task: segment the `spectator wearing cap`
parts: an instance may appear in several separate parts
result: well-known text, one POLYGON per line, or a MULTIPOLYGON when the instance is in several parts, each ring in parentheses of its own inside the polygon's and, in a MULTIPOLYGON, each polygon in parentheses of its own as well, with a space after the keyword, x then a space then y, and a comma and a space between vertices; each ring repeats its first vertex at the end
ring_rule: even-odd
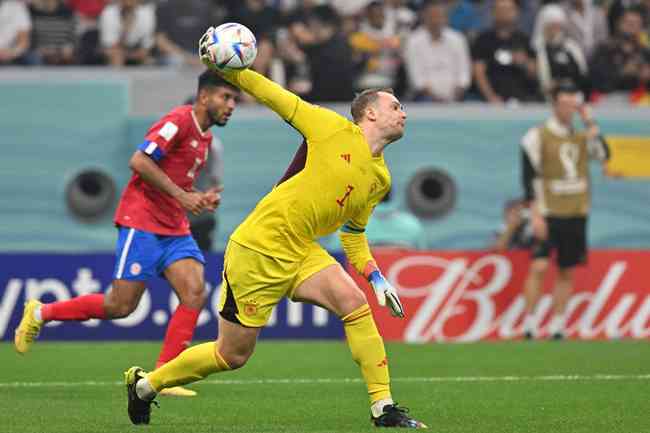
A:
POLYGON ((447 8, 441 1, 432 1, 425 4, 421 10, 422 25, 415 30, 407 40, 405 52, 406 65, 410 82, 413 89, 416 101, 443 102, 450 102, 460 100, 471 83, 471 64, 468 45, 465 36, 447 26, 447 8))
POLYGON ((14 64, 20 62, 22 56, 28 51, 30 44, 30 33, 32 25, 29 13, 24 3, 20 1, 6 0, 0 2, 0 65, 14 64))
POLYGON ((550 4, 543 7, 538 15, 533 34, 533 46, 536 52, 538 77, 542 93, 549 99, 551 90, 558 80, 567 79, 577 84, 584 96, 588 98, 590 91, 590 83, 588 77, 588 70, 586 57, 578 43, 568 36, 568 19, 565 10, 558 5, 550 4))
POLYGON ((119 0, 116 4, 111 4, 104 9, 99 19, 99 25, 100 45, 108 63, 112 66, 134 65, 153 64, 153 59, 151 51, 155 43, 155 35, 156 21, 154 5, 145 4, 140 0, 119 0))

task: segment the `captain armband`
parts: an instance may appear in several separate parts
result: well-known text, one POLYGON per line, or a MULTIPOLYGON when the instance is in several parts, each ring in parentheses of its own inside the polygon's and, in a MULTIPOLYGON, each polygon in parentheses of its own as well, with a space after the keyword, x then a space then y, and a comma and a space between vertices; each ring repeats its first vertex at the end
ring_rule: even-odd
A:
POLYGON ((365 232, 365 228, 357 228, 350 225, 346 223, 340 229, 342 232, 354 234, 361 234, 365 232))

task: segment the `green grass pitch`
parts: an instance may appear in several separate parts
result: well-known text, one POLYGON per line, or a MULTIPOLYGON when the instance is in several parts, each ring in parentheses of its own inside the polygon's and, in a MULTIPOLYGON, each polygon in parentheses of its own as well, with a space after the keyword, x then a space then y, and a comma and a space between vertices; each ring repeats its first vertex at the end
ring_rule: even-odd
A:
MULTIPOLYGON (((375 431, 370 425, 366 390, 344 342, 274 342, 262 341, 250 362, 241 370, 209 377, 205 382, 192 385, 200 394, 194 398, 160 398, 160 409, 153 407, 151 426, 132 426, 127 417, 122 372, 132 364, 150 368, 157 355, 160 343, 56 343, 38 342, 25 357, 18 356, 9 343, 0 343, 0 433, 132 432, 313 432, 326 433, 375 431)), ((646 341, 582 342, 541 342, 522 342, 467 344, 388 345, 394 399, 411 409, 413 415, 429 425, 431 432, 460 433, 542 432, 547 433, 635 433, 650 432, 650 345, 646 341)))

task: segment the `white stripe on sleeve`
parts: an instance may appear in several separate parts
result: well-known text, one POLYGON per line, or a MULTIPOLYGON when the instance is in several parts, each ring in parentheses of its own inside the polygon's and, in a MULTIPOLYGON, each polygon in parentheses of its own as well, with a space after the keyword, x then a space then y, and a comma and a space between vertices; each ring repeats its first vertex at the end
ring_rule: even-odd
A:
POLYGON ((153 142, 150 142, 148 146, 146 147, 145 152, 148 155, 152 155, 158 146, 157 147, 157 143, 153 142))

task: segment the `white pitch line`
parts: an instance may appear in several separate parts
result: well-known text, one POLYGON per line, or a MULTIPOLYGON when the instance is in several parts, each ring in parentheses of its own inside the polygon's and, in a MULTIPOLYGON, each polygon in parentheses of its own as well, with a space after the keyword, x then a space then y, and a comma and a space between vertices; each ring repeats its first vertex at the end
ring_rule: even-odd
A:
MULTIPOLYGON (((424 383, 443 382, 513 382, 536 381, 621 381, 632 380, 641 381, 650 380, 650 374, 636 375, 624 375, 597 374, 593 375, 556 375, 534 376, 462 376, 406 377, 391 378, 391 381, 396 382, 424 383)), ((362 378, 280 378, 275 379, 207 380, 198 383, 213 385, 280 385, 284 384, 291 385, 362 383, 362 378)), ((0 382, 0 388, 59 387, 95 387, 124 385, 124 382, 88 381, 81 381, 77 382, 0 382)))

